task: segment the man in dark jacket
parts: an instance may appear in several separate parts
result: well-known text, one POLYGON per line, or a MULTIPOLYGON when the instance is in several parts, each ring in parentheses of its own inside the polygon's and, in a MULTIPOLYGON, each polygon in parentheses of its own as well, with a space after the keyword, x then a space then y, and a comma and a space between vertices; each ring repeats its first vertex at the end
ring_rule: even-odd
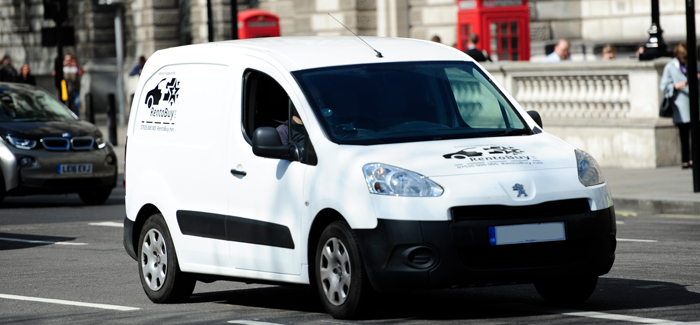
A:
POLYGON ((468 38, 467 49, 466 54, 473 58, 473 59, 478 62, 492 61, 489 56, 484 55, 484 53, 476 48, 476 44, 478 43, 478 35, 471 33, 469 39, 468 38))

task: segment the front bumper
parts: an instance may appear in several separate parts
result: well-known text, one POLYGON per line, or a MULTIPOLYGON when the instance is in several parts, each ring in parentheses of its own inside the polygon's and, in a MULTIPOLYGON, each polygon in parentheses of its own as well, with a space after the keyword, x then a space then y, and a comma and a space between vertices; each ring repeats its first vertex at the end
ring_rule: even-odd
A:
POLYGON ((370 281, 378 291, 387 291, 447 288, 457 286, 524 283, 531 283, 541 279, 588 275, 603 275, 610 271, 615 258, 616 230, 614 207, 610 207, 599 211, 538 217, 516 215, 487 219, 461 219, 457 221, 401 221, 380 219, 377 228, 353 230, 358 237, 361 251, 370 281), (566 240, 562 241, 494 246, 490 245, 488 227, 495 226, 540 223, 546 222, 565 222, 566 240))
POLYGON ((110 145, 100 150, 72 151, 25 150, 11 149, 16 161, 14 172, 18 181, 16 187, 8 190, 8 195, 48 194, 55 193, 73 193, 88 190, 104 188, 112 188, 116 186, 118 173, 116 156, 110 145), (92 164, 92 173, 86 174, 71 174, 65 175, 56 173, 59 164, 92 164), (24 156, 32 159, 36 162, 31 166, 22 167, 19 163, 24 156), (107 162, 110 157, 111 163, 107 162))

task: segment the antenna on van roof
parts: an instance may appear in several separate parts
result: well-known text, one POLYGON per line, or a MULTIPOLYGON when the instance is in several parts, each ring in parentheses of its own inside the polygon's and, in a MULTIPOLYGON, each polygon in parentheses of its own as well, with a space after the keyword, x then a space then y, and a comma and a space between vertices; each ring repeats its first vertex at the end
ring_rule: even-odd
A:
POLYGON ((373 50, 378 58, 383 58, 383 56, 380 52, 375 49, 360 37, 353 31, 349 28, 343 24, 329 13, 327 14, 330 16, 340 24, 348 30, 357 37, 364 43, 373 50))

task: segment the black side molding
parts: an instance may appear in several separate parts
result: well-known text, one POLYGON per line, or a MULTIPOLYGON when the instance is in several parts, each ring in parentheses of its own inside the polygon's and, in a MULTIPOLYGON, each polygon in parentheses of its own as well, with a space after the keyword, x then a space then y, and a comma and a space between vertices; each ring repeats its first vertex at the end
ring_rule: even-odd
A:
POLYGON ((278 224, 232 216, 201 212, 196 211, 178 210, 176 214, 179 226, 183 234, 201 237, 254 244, 292 249, 295 247, 291 233, 288 227, 278 224))

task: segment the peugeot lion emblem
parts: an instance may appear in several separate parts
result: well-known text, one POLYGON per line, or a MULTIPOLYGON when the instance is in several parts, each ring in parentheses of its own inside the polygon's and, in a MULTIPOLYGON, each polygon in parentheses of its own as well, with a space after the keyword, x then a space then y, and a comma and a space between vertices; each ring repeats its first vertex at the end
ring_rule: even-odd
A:
POLYGON ((522 194, 525 198, 526 197, 528 196, 525 190, 524 185, 517 183, 512 187, 513 191, 517 191, 518 193, 517 197, 520 197, 522 194))

